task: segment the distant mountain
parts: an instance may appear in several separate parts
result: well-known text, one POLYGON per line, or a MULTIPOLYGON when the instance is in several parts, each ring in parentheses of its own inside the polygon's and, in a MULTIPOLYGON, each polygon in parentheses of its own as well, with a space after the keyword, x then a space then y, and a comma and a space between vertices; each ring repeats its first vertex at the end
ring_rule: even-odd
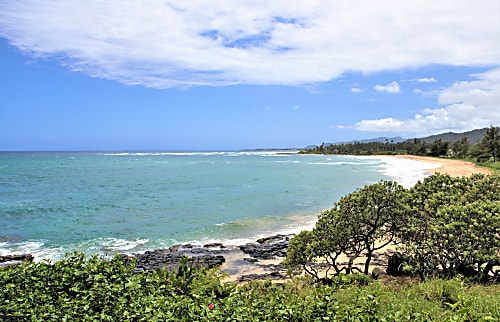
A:
POLYGON ((444 142, 447 141, 452 143, 460 140, 465 137, 468 139, 469 144, 476 144, 481 141, 487 129, 488 128, 478 129, 461 133, 448 132, 440 134, 428 136, 423 138, 417 138, 427 143, 432 143, 439 139, 444 142))
MULTIPOLYGON (((487 129, 488 128, 478 129, 461 133, 448 132, 429 136, 416 139, 423 141, 427 143, 432 143, 439 139, 444 142, 445 141, 452 143, 460 140, 465 137, 468 139, 469 144, 476 144, 481 141, 487 129)), ((377 137, 377 138, 357 140, 346 141, 342 142, 330 143, 324 143, 324 146, 337 145, 347 144, 380 142, 383 143, 387 142, 392 143, 398 143, 406 141, 413 140, 414 139, 407 139, 400 137, 377 137)), ((304 148, 307 150, 313 149, 319 147, 315 145, 311 145, 304 148)))

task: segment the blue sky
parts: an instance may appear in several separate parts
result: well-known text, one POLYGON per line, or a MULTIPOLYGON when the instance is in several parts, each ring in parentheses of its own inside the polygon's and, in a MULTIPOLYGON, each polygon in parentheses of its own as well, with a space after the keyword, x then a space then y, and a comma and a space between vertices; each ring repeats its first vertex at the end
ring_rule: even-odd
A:
POLYGON ((0 8, 0 150, 233 150, 249 148, 283 148, 384 136, 417 137, 449 131, 464 131, 500 124, 500 1, 484 0, 479 7, 474 1, 420 1, 413 3, 394 1, 312 1, 305 2, 273 1, 201 1, 97 1, 27 0, 23 1, 1 0, 0 8))

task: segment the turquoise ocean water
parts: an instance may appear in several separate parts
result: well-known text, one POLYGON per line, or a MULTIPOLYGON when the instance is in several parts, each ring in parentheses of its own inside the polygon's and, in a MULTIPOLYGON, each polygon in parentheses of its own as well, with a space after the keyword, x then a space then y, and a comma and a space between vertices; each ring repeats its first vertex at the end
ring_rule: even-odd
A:
POLYGON ((311 225, 322 210, 329 208, 343 195, 367 184, 390 178, 387 173, 388 163, 382 158, 285 154, 270 152, 117 153, 111 152, 1 152, 0 160, 0 254, 32 253, 37 261, 46 258, 55 260, 63 257, 66 252, 79 251, 98 254, 131 253, 166 247, 179 243, 192 243, 223 242, 227 244, 240 244, 260 237, 277 233, 296 232, 311 225))

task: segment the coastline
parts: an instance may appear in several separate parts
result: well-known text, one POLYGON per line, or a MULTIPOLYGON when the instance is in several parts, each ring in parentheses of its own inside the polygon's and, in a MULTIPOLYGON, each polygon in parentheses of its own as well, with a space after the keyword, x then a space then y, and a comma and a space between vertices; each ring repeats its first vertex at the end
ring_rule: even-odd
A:
MULTIPOLYGON (((477 167, 473 163, 460 160, 447 159, 443 158, 423 157, 408 155, 398 155, 392 156, 377 155, 373 156, 352 156, 364 160, 362 164, 374 164, 372 169, 401 184, 406 188, 409 188, 433 173, 439 172, 449 174, 453 176, 468 176, 474 173, 493 173, 489 170, 477 167)), ((201 245, 211 242, 223 243, 227 247, 224 252, 225 262, 220 269, 230 274, 230 280, 236 280, 243 276, 248 275, 265 275, 279 271, 279 263, 285 258, 281 257, 258 259, 254 256, 243 252, 240 247, 250 244, 256 244, 258 238, 271 238, 278 235, 297 233, 305 229, 309 230, 313 228, 318 215, 312 215, 305 209, 296 217, 298 223, 304 224, 291 227, 285 227, 269 230, 263 235, 253 238, 241 238, 226 240, 203 241, 201 245)), ((138 254, 143 251, 135 251, 130 247, 125 250, 117 253, 138 254)), ((378 255, 382 258, 386 258, 385 253, 392 250, 388 249, 378 255)), ((106 239, 105 242, 117 244, 114 239, 106 239)), ((192 247, 197 248, 200 241, 194 241, 192 247)), ((338 164, 337 160, 330 160, 330 164, 338 164)), ((134 242, 148 242, 146 238, 134 242)), ((111 253, 115 253, 113 247, 109 246, 111 253)), ((185 246, 185 242, 180 242, 185 246)))
POLYGON ((492 174, 493 171, 483 168, 477 167, 474 163, 466 161, 454 159, 439 158, 435 157, 420 156, 408 155, 396 155, 392 157, 402 159, 411 160, 425 162, 435 165, 435 167, 431 167, 425 170, 432 174, 437 173, 447 174, 451 176, 470 176, 473 174, 492 174))
MULTIPOLYGON (((383 172, 387 175, 393 177, 406 188, 409 188, 426 177, 436 173, 447 174, 451 176, 470 176, 474 174, 492 174, 493 170, 477 167, 474 163, 461 160, 409 155, 395 155, 393 156, 376 156, 384 160, 388 166, 388 170, 383 172)), ((247 274, 264 275, 269 272, 266 268, 266 264, 279 265, 283 259, 276 259, 248 264, 240 266, 244 259, 247 255, 242 252, 234 253, 227 262, 223 264, 222 269, 233 273, 224 281, 238 281, 238 279, 247 274)), ((395 250, 392 246, 387 246, 375 254, 377 258, 371 266, 370 272, 376 268, 385 270, 388 258, 395 250)), ((361 266, 364 259, 361 257, 356 261, 355 266, 361 266)), ((340 262, 346 262, 347 258, 341 255, 340 262)))

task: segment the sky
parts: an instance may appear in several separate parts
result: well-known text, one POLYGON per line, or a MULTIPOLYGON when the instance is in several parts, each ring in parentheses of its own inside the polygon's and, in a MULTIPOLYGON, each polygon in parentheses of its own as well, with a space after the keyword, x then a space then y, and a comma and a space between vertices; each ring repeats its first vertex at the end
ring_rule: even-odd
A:
POLYGON ((385 136, 411 138, 446 132, 461 132, 500 124, 500 0, 427 0, 411 1, 385 0, 231 1, 131 0, 0 0, 0 151, 49 150, 230 150, 262 148, 302 148, 309 145, 385 136))

